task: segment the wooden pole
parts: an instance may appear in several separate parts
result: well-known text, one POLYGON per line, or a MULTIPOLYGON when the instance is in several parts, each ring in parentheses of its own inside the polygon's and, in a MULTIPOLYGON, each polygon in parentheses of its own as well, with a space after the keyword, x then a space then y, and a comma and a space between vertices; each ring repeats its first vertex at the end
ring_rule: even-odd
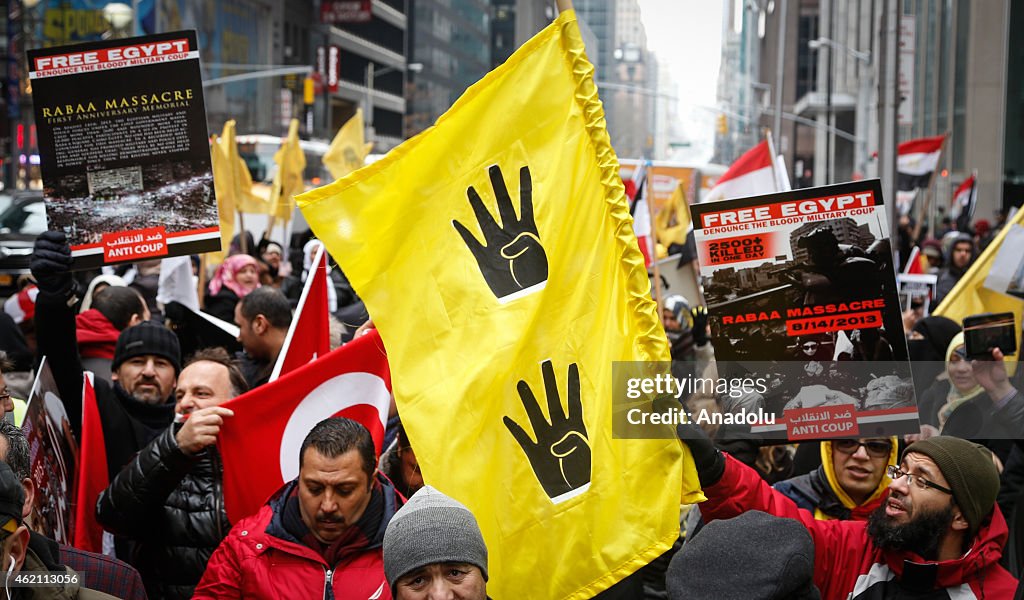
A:
POLYGON ((205 299, 205 290, 207 283, 207 269, 208 253, 200 254, 200 264, 198 276, 198 297, 200 310, 204 307, 205 299))
POLYGON ((249 252, 247 241, 246 230, 244 224, 244 220, 242 211, 238 210, 239 228, 239 241, 241 253, 246 254, 249 252))

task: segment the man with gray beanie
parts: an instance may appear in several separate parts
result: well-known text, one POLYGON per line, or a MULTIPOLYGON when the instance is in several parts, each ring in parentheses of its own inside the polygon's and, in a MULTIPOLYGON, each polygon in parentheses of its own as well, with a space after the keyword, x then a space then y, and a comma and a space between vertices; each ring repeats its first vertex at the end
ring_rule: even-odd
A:
POLYGON ((889 496, 867 521, 817 521, 811 513, 796 506, 790 499, 766 484, 753 469, 718 451, 698 426, 686 423, 677 429, 678 436, 689 446, 707 502, 699 506, 705 520, 729 519, 752 509, 799 521, 808 530, 815 545, 814 582, 826 600, 877 600, 903 598, 951 599, 1011 598, 1019 582, 998 564, 1008 536, 1007 524, 995 502, 1000 480, 989 450, 970 441, 942 435, 909 445, 897 465, 889 465, 889 496))
POLYGON ((385 574, 395 600, 436 600, 453 598, 457 600, 482 600, 486 599, 487 563, 487 550, 479 527, 472 513, 465 506, 428 485, 416 492, 391 520, 384 535, 383 546, 385 574))

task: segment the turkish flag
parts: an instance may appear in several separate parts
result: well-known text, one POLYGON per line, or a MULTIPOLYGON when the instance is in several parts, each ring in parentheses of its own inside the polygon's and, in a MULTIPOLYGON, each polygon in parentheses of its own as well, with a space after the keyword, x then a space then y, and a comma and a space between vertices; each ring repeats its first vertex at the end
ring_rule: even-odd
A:
POLYGON ((290 372, 330 352, 330 330, 328 302, 328 289, 329 281, 326 254, 322 243, 315 256, 297 307, 276 364, 269 381, 274 381, 280 376, 290 372))
POLYGON ((83 379, 83 410, 79 468, 75 481, 76 486, 72 546, 98 554, 103 552, 103 529, 95 519, 95 509, 98 497, 109 484, 109 478, 104 435, 94 389, 92 383, 94 375, 90 372, 85 372, 83 379))
POLYGON ((224 464, 223 476, 225 505, 231 523, 255 513, 269 497, 285 483, 297 477, 300 446, 311 429, 322 420, 336 416, 350 418, 366 426, 373 438, 379 457, 391 400, 391 377, 384 348, 377 330, 372 331, 319 358, 224 404, 235 412, 234 416, 226 419, 219 436, 218 445, 224 464))

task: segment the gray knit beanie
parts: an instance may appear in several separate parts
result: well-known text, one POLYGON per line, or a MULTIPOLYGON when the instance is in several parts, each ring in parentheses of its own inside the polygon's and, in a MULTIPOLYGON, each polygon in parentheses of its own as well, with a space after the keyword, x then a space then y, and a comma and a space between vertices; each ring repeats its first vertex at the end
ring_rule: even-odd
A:
POLYGON ((430 564, 450 562, 471 564, 480 568, 484 580, 488 580, 487 565, 487 550, 481 532, 474 516, 464 505, 429 486, 424 486, 394 515, 387 527, 383 541, 384 570, 389 585, 393 588, 398 579, 416 569, 430 564))

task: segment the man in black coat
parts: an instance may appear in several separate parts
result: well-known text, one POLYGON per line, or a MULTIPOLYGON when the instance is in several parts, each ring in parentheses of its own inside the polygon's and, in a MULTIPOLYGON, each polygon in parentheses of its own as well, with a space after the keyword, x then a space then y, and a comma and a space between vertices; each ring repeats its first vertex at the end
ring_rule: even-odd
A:
MULTIPOLYGON (((145 322, 123 330, 116 343, 110 384, 99 378, 95 379, 95 394, 106 447, 108 475, 111 481, 133 456, 168 426, 174 419, 173 393, 181 361, 179 343, 174 333, 162 326, 145 322)), ((46 231, 37 238, 30 267, 39 289, 36 306, 38 352, 49 364, 75 436, 81 441, 82 415, 83 368, 76 341, 76 321, 73 307, 77 299, 75 285, 70 272, 71 254, 64 232, 46 231)))
POLYGON ((224 349, 215 348, 198 351, 182 371, 178 379, 175 411, 184 422, 171 425, 144 448, 117 476, 99 498, 97 505, 97 519, 106 529, 133 539, 136 545, 134 563, 143 576, 149 599, 190 599, 212 553, 231 529, 224 506, 221 460, 215 446, 222 423, 234 414, 220 404, 246 391, 246 383, 240 370, 224 349))

